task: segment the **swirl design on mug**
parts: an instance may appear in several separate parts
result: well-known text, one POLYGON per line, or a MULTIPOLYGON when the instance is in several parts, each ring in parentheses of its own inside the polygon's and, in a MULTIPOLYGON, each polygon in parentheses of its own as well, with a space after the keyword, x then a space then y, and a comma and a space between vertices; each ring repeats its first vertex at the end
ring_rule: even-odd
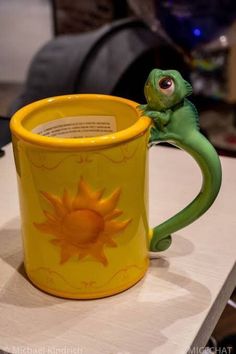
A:
POLYGON ((79 294, 83 291, 103 291, 103 289, 110 288, 111 291, 116 291, 118 287, 117 284, 117 280, 128 285, 133 277, 140 279, 145 273, 147 269, 148 265, 148 259, 143 266, 139 266, 135 264, 130 264, 121 268, 115 272, 112 276, 107 279, 104 283, 100 284, 95 280, 89 279, 85 280, 81 280, 76 286, 69 281, 66 277, 59 273, 49 268, 45 267, 41 267, 29 270, 29 275, 31 280, 47 291, 49 290, 58 291, 58 284, 62 284, 64 288, 63 293, 66 292, 67 294, 74 295, 79 294), (41 277, 41 281, 37 280, 41 277), (44 280, 42 283, 42 278, 44 280))
POLYGON ((134 158, 134 157, 137 152, 140 145, 138 142, 135 146, 133 143, 132 148, 130 148, 130 144, 125 144, 120 147, 119 146, 119 150, 117 148, 117 152, 119 151, 119 154, 114 154, 114 152, 113 152, 109 154, 102 152, 95 152, 90 154, 100 156, 113 163, 116 164, 126 163, 128 161, 134 158))
POLYGON ((30 163, 34 168, 47 171, 52 171, 60 167, 63 167, 70 159, 74 163, 81 165, 86 164, 93 163, 96 158, 104 158, 112 163, 117 164, 125 163, 130 160, 134 158, 140 146, 140 142, 133 142, 131 146, 129 144, 125 144, 117 148, 115 154, 114 152, 100 151, 85 153, 73 153, 64 155, 58 159, 56 155, 54 156, 44 152, 35 152, 27 151, 27 158, 30 163))
POLYGON ((53 212, 44 211, 47 220, 42 223, 34 223, 34 226, 40 231, 55 237, 50 241, 54 245, 60 247, 61 251, 60 258, 60 264, 67 262, 71 257, 76 256, 81 260, 88 256, 106 266, 108 265, 108 260, 104 251, 104 247, 117 247, 117 244, 113 237, 127 227, 131 220, 120 221, 114 220, 124 212, 116 208, 121 194, 121 188, 117 188, 107 198, 102 198, 105 189, 93 191, 88 183, 87 184, 81 176, 78 186, 78 190, 75 197, 71 197, 65 188, 62 198, 46 192, 41 192, 44 197, 50 204, 53 208, 53 212))

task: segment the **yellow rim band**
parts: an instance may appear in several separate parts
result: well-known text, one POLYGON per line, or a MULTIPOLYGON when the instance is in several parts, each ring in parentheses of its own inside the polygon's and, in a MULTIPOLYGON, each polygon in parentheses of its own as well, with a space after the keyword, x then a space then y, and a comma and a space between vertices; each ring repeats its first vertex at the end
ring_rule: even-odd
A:
POLYGON ((95 94, 73 94, 71 95, 58 96, 40 100, 25 106, 15 113, 10 122, 10 127, 13 134, 27 142, 44 147, 54 148, 63 147, 67 149, 86 148, 91 149, 93 148, 106 147, 119 144, 134 139, 140 135, 144 134, 151 124, 151 118, 144 116, 141 117, 137 109, 138 103, 130 100, 114 96, 95 94), (92 100, 94 99, 104 100, 104 104, 109 101, 123 104, 130 107, 134 112, 137 117, 137 121, 131 126, 126 129, 110 134, 95 137, 77 138, 62 138, 48 137, 33 133, 23 127, 23 120, 28 116, 41 109, 48 107, 52 104, 58 104, 81 100, 86 101, 92 100))

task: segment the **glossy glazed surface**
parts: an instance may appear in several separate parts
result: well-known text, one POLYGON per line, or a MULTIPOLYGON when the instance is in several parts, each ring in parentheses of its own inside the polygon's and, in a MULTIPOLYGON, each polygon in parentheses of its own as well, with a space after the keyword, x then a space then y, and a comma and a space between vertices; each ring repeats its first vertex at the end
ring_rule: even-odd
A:
POLYGON ((77 96, 70 99, 74 103, 63 109, 64 97, 53 100, 44 100, 31 105, 18 112, 12 121, 13 143, 18 179, 22 225, 22 234, 24 246, 26 272, 33 283, 43 290, 59 296, 71 298, 94 298, 106 296, 122 291, 136 283, 145 273, 148 266, 147 177, 147 148, 150 120, 144 117, 140 119, 134 108, 134 103, 129 104, 130 101, 103 96, 99 99, 98 95, 89 95, 90 106, 87 105, 87 96, 77 96), (54 137, 46 137, 30 132, 34 127, 50 120, 56 120, 56 111, 59 117, 91 114, 91 110, 94 115, 115 115, 118 132, 105 136, 111 142, 104 146, 101 141, 102 136, 79 139, 65 139, 54 137))

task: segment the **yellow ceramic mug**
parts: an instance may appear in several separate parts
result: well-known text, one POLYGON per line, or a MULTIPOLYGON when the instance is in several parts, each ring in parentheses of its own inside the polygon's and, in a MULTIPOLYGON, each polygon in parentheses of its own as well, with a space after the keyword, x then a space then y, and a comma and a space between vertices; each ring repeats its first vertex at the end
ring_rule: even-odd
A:
POLYGON ((147 117, 141 117, 137 109, 137 103, 121 98, 103 95, 71 95, 46 99, 30 104, 17 112, 11 122, 14 152, 19 188, 25 268, 29 278, 39 288, 49 293, 68 298, 98 298, 117 293, 128 288, 142 278, 148 266, 149 231, 147 209, 147 149, 151 119, 147 117))

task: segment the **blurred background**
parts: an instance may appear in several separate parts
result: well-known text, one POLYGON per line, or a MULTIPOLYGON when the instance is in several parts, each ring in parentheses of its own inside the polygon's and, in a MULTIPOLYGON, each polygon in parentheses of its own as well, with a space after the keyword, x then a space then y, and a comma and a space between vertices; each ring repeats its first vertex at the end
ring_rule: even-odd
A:
MULTIPOLYGON (((236 0, 197 0, 193 1, 181 0, 83 0, 72 1, 68 0, 0 0, 0 148, 10 140, 8 126, 10 116, 19 108, 28 103, 45 97, 70 93, 100 93, 111 94, 129 98, 141 103, 145 102, 143 88, 147 75, 154 66, 164 69, 177 69, 193 85, 193 94, 190 98, 196 105, 200 113, 200 123, 202 131, 212 143, 220 154, 235 157, 236 152, 236 0)), ((231 302, 226 308, 213 334, 219 344, 223 341, 235 344, 236 324, 235 303, 231 302)), ((236 299, 234 294, 231 301, 236 299)))
POLYGON ((44 97, 75 92, 95 92, 112 94, 129 98, 144 103, 143 86, 150 69, 154 67, 178 69, 192 83, 194 90, 192 100, 200 110, 201 129, 222 155, 236 156, 236 14, 236 2, 232 0, 199 0, 192 2, 184 0, 78 0, 73 2, 69 0, 0 0, 0 116, 9 116, 20 107, 30 102, 44 97))

